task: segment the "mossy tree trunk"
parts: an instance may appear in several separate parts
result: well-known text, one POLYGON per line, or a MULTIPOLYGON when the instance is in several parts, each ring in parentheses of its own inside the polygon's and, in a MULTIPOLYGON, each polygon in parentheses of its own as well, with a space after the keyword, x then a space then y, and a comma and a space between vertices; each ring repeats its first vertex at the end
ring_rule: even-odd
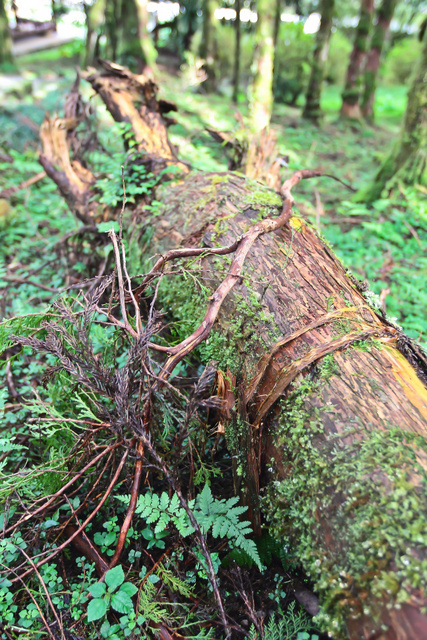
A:
POLYGON ((240 52, 241 30, 241 22, 240 18, 241 4, 241 0, 236 0, 235 3, 236 16, 234 25, 235 29, 235 49, 234 58, 233 81, 233 100, 236 104, 238 101, 238 97, 240 81, 240 52))
POLYGON ((135 0, 137 12, 139 41, 144 58, 145 65, 149 67, 152 72, 156 72, 156 66, 157 52, 152 39, 148 31, 148 0, 135 0))
POLYGON ((423 46, 408 95, 408 102, 400 133, 391 151, 382 164, 371 184, 359 192, 356 196, 356 200, 369 202, 380 198, 383 190, 393 179, 397 179, 407 184, 414 184, 418 183, 427 186, 427 83, 426 79, 427 61, 427 28, 423 33, 423 46))
POLYGON ((328 57, 330 40, 335 4, 335 0, 321 0, 320 8, 321 16, 321 21, 319 30, 316 36, 316 41, 313 54, 311 72, 307 89, 305 106, 303 112, 303 117, 318 123, 321 116, 320 100, 325 73, 326 64, 328 57))
POLYGON ((253 78, 249 93, 249 113, 250 127, 254 133, 258 133, 269 126, 273 102, 273 76, 274 54, 274 22, 275 10, 274 3, 270 0, 257 0, 257 20, 254 40, 255 50, 253 66, 253 78))
POLYGON ((257 20, 254 39, 255 43, 255 50, 252 68, 253 76, 251 85, 248 92, 249 96, 249 134, 248 145, 244 170, 248 177, 265 180, 270 186, 277 183, 280 165, 277 159, 278 153, 275 132, 269 128, 273 104, 274 37, 275 9, 275 3, 270 0, 257 0, 257 20))
POLYGON ((86 66, 92 65, 97 55, 97 47, 99 40, 101 27, 105 22, 105 17, 107 2, 107 0, 97 0, 91 6, 84 4, 86 15, 86 43, 84 61, 86 66))
POLYGON ((374 0, 361 0, 361 5, 359 21, 356 31, 354 45, 350 57, 346 78, 345 86, 342 95, 342 105, 340 115, 345 118, 356 119, 361 119, 360 99, 362 84, 362 72, 368 46, 368 40, 371 27, 374 8, 374 0))
POLYGON ((389 31, 390 25, 397 2, 397 0, 382 0, 377 12, 377 21, 373 32, 369 50, 367 57, 364 78, 364 88, 361 106, 363 117, 372 123, 374 118, 374 106, 377 78, 381 60, 381 56, 389 31))
POLYGON ((0 0, 0 64, 12 61, 12 43, 10 34, 8 21, 5 9, 5 5, 4 0, 0 0))
MULTIPOLYGON (((228 414, 224 410, 225 438, 234 460, 236 489, 249 506, 256 533, 262 525, 259 495, 264 491, 264 516, 276 536, 290 541, 306 572, 310 575, 321 600, 320 624, 335 637, 357 640, 411 640, 427 637, 427 541, 425 523, 427 511, 427 359, 423 353, 369 304, 357 280, 349 277, 337 258, 305 221, 294 215, 282 227, 259 238, 246 257, 245 266, 222 305, 208 340, 197 353, 203 362, 217 360, 227 382, 228 414)), ((232 173, 191 173, 158 189, 155 198, 163 203, 161 214, 140 213, 145 232, 150 229, 150 256, 142 253, 134 266, 139 274, 149 257, 179 246, 211 248, 231 244, 259 219, 275 219, 290 202, 287 190, 282 196, 254 181, 232 173)), ((139 107, 142 81, 123 69, 106 65, 104 73, 86 76, 116 119, 132 123, 141 153, 165 153, 157 141, 165 139, 166 127, 151 84, 147 90, 151 112, 139 107), (154 142, 141 134, 149 126, 155 113, 154 142)), ((228 273, 230 257, 205 256, 197 266, 198 286, 190 279, 163 280, 160 297, 183 333, 188 334, 203 321, 207 291, 213 293, 228 273)), ((43 162, 48 174, 53 178, 73 209, 66 172, 43 162)), ((93 183, 86 184, 87 219, 108 214, 93 208, 93 183)), ((52 146, 45 124, 42 138, 45 158, 52 146)), ((137 245, 131 247, 134 262, 137 245)), ((170 154, 170 163, 179 161, 170 154)))
POLYGON ((217 51, 216 28, 215 11, 218 6, 217 0, 203 0, 202 5, 203 16, 202 31, 202 41, 200 47, 200 55, 205 61, 204 67, 207 77, 206 81, 203 85, 208 92, 213 92, 216 88, 217 81, 216 65, 217 51))

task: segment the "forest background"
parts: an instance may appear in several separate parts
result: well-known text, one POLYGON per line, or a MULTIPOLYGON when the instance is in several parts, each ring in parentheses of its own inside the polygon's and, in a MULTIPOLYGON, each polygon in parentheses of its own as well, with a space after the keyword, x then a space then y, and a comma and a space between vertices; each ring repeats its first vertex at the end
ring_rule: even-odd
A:
MULTIPOLYGON (((74 453, 78 421, 99 423, 90 393, 78 395, 78 410, 70 410, 71 397, 61 397, 66 379, 52 381, 46 391, 39 388, 47 368, 54 365, 53 355, 35 357, 30 345, 19 348, 10 342, 10 334, 31 335, 52 310, 52 300, 64 295, 72 299, 87 280, 104 276, 112 269, 114 254, 106 234, 112 223, 101 221, 86 234, 38 163, 39 131, 46 113, 62 113, 78 67, 96 66, 99 56, 155 78, 162 99, 176 103, 178 109, 168 133, 180 160, 198 170, 225 172, 230 166, 272 185, 272 176, 281 182, 300 169, 319 170, 353 186, 355 196, 340 182, 301 183, 296 200, 296 211, 316 229, 356 279, 369 283, 371 301, 421 346, 426 344, 427 217, 425 79, 418 108, 416 170, 404 161, 383 176, 406 136, 408 92, 425 53, 426 2, 339 2, 228 2, 146 3, 140 0, 86 4, 53 2, 42 15, 31 3, 20 9, 0 1, 0 170, 0 272, 3 367, 1 454, 2 531, 21 516, 22 501, 41 500, 60 490, 63 467, 74 453), (19 11, 26 18, 55 22, 59 39, 73 26, 77 35, 64 44, 24 55, 15 55, 7 25, 23 29, 19 11), (253 139, 268 159, 262 168, 254 166, 251 143, 253 139), (18 472, 29 455, 28 474, 18 472), (368 9, 368 27, 359 30, 368 9), (272 137, 262 142, 264 126, 272 137), (354 59, 358 59, 359 71, 354 79, 354 59), (27 433, 22 424, 38 426, 27 433)), ((173 552, 164 558, 165 541, 173 525, 184 538, 185 517, 158 526, 148 507, 127 540, 127 577, 112 574, 106 590, 95 586, 95 562, 76 553, 42 565, 29 586, 16 587, 9 573, 0 584, 0 628, 4 637, 36 637, 40 630, 59 638, 65 620, 79 637, 97 637, 92 620, 102 620, 101 635, 105 638, 125 637, 139 630, 148 636, 185 629, 185 637, 215 637, 212 608, 216 589, 201 555, 186 567, 174 537, 173 552), (195 616, 191 606, 197 587, 204 591, 195 616), (171 593, 178 594, 178 604, 171 607, 171 593), (137 585, 138 605, 130 605, 137 585)), ((290 602, 295 581, 311 592, 313 587, 291 545, 280 548, 270 539, 254 551, 243 527, 241 545, 251 572, 259 562, 270 567, 263 584, 255 579, 255 604, 250 605, 245 578, 231 574, 220 579, 225 601, 240 592, 243 605, 226 612, 236 619, 236 636, 306 638, 343 631, 343 621, 329 612, 319 611, 314 621, 290 602)), ((102 150, 89 151, 91 164, 97 168, 99 204, 120 211, 125 187, 128 207, 147 197, 146 205, 155 216, 158 201, 147 199, 161 179, 140 169, 121 175, 126 158, 120 136, 134 144, 127 129, 113 125, 97 100, 87 111, 88 122, 97 111, 97 134, 102 150)), ((78 493, 37 522, 37 540, 22 526, 3 538, 0 562, 21 572, 32 564, 31 555, 54 550, 65 516, 81 507, 82 496, 78 493)), ((106 558, 115 554, 126 504, 114 507, 114 496, 127 491, 116 491, 92 525, 93 539, 106 558)), ((223 450, 218 468, 211 444, 212 462, 197 462, 190 495, 199 497, 192 510, 203 515, 206 504, 222 510, 211 491, 227 454, 223 450)), ((116 339, 95 324, 90 337, 96 355, 116 339)), ((214 548, 216 573, 225 555, 238 551, 237 534, 228 536, 230 548, 214 548)), ((204 371, 199 362, 188 361, 178 373, 194 378, 204 371)), ((232 496, 218 489, 213 493, 227 500, 227 511, 233 510, 232 496)), ((81 84, 82 99, 90 101, 91 87, 81 84)), ((123 366, 127 352, 117 350, 117 361, 123 366)), ((286 262, 292 254, 292 245, 283 249, 286 262)), ((171 329, 179 337, 183 326, 171 329)))

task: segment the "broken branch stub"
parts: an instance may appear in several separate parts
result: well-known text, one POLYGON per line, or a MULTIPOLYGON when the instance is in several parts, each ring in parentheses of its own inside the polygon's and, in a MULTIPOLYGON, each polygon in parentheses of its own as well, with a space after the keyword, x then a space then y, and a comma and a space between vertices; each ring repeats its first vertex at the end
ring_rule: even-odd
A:
POLYGON ((42 146, 42 151, 39 156, 39 161, 45 170, 47 175, 55 182, 71 210, 82 221, 86 224, 90 224, 96 216, 98 206, 95 201, 91 201, 91 189, 96 180, 92 172, 77 158, 70 160, 70 137, 74 135, 78 121, 74 118, 60 118, 47 115, 41 127, 40 134, 42 146))
POLYGON ((188 171, 187 165, 178 160, 174 149, 168 138, 167 127, 175 121, 163 114, 176 109, 174 103, 157 99, 158 87, 154 82, 143 75, 132 74, 128 69, 119 65, 100 59, 99 62, 104 71, 98 71, 92 68, 81 75, 91 84, 96 93, 100 95, 115 121, 130 123, 136 141, 138 151, 143 154, 150 165, 150 170, 154 173, 169 165, 178 165, 183 171, 188 171))

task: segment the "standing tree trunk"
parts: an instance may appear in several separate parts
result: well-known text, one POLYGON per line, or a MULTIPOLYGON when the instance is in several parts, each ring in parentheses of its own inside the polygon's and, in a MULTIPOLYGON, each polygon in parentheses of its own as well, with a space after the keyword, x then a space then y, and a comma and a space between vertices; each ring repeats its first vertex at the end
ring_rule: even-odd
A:
POLYGON ((367 55, 366 65, 364 79, 364 90, 362 100, 362 115, 369 121, 373 121, 374 117, 374 104, 377 78, 383 49, 389 31, 391 20, 398 0, 383 0, 377 12, 377 21, 373 33, 371 41, 371 47, 367 55))
POLYGON ((408 95, 408 102, 400 133, 392 150, 378 171, 372 183, 358 193, 356 199, 369 202, 380 198, 383 190, 392 179, 396 177, 407 184, 427 184, 427 84, 426 80, 427 58, 427 28, 423 29, 423 46, 408 95))
POLYGON ((361 0, 361 6, 359 22, 356 30, 354 46, 350 57, 345 86, 342 95, 342 105, 340 115, 345 118, 357 119, 361 119, 360 98, 362 79, 362 69, 365 59, 368 46, 368 39, 371 27, 374 4, 374 0, 361 0))
POLYGON ((254 133, 258 133, 269 126, 271 116, 273 101, 273 94, 272 90, 273 84, 274 46, 274 4, 269 0, 258 0, 257 5, 257 12, 258 16, 254 40, 255 48, 253 67, 254 74, 249 94, 249 111, 250 127, 254 133))
POLYGON ((12 61, 12 42, 9 30, 9 26, 5 8, 4 0, 0 0, 0 64, 12 61))
POLYGON ((138 32, 141 49, 144 57, 145 64, 154 74, 157 69, 156 64, 157 52, 153 42, 148 31, 147 24, 148 26, 148 4, 147 0, 135 0, 138 20, 138 32))
MULTIPOLYGON (((318 622, 335 636, 352 640, 416 640, 427 637, 427 541, 425 532, 427 471, 427 357, 368 303, 357 280, 349 278, 343 266, 310 226, 292 214, 291 188, 303 177, 312 177, 321 172, 299 172, 284 184, 280 194, 233 173, 193 173, 160 188, 155 197, 163 202, 161 216, 147 212, 141 224, 151 229, 150 253, 163 254, 176 246, 201 248, 204 256, 197 268, 197 288, 189 278, 177 279, 160 292, 163 305, 188 332, 205 331, 209 317, 205 307, 218 313, 199 356, 204 361, 218 360, 227 388, 227 409, 223 410, 225 438, 236 468, 235 483, 249 507, 256 532, 261 526, 259 491, 265 487, 264 511, 277 538, 289 540, 322 599, 318 622), (238 243, 231 261, 208 253, 238 243)), ((138 151, 163 154, 166 127, 152 82, 144 100, 143 79, 104 62, 104 72, 85 74, 116 120, 130 122, 139 142, 138 151), (144 135, 154 122, 153 141, 144 135)), ((48 120, 43 129, 43 165, 73 209, 66 169, 71 159, 63 157, 64 172, 46 160, 55 145, 48 135, 57 133, 48 120)), ((90 182, 80 185, 86 192, 87 217, 103 214, 94 208, 90 182)), ((166 363, 180 361, 173 354, 166 363)), ((170 162, 179 162, 170 154, 170 162)))
POLYGON ((249 122, 250 136, 245 166, 245 172, 248 177, 265 181, 271 186, 277 184, 280 166, 277 160, 278 152, 276 148, 276 134, 269 128, 273 104, 274 35, 275 11, 274 3, 269 0, 257 0, 257 21, 255 35, 255 50, 253 66, 253 78, 249 93, 249 122))
POLYGON ((241 29, 240 10, 241 12, 241 0, 236 0, 235 5, 236 14, 235 23, 235 52, 234 61, 233 84, 233 100, 237 105, 238 99, 239 88, 240 80, 240 51, 241 29))
POLYGON ((92 65, 96 57, 96 49, 100 34, 100 29, 105 20, 105 16, 107 0, 97 0, 90 7, 85 3, 84 7, 86 14, 86 27, 87 31, 86 38, 85 56, 84 58, 86 67, 92 65))
POLYGON ((320 10, 321 12, 321 21, 319 30, 316 37, 316 41, 313 55, 310 79, 306 93, 306 101, 302 116, 316 122, 321 118, 321 111, 320 104, 322 88, 325 72, 325 68, 328 57, 329 49, 329 43, 331 34, 334 11, 335 0, 321 0, 320 10))
POLYGON ((185 14, 186 26, 185 33, 183 39, 183 47, 184 51, 189 51, 190 49, 193 37, 196 31, 197 23, 197 14, 199 7, 197 0, 190 0, 186 2, 185 9, 185 14))
POLYGON ((205 61, 204 69, 205 69, 207 76, 204 86, 207 91, 212 93, 216 88, 216 71, 215 67, 217 54, 216 53, 217 46, 216 37, 216 23, 214 15, 218 4, 217 0, 203 0, 202 8, 203 12, 202 40, 200 48, 200 55, 205 61))

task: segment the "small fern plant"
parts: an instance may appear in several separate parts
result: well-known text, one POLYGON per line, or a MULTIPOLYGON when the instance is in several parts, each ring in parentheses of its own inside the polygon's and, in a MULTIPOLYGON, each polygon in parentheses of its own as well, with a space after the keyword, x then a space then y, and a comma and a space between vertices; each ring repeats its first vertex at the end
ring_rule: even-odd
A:
MULTIPOLYGON (((188 505, 192 512, 197 523, 205 535, 209 533, 215 538, 228 538, 232 547, 242 549, 262 571, 263 568, 255 542, 247 537, 252 531, 249 520, 240 521, 239 517, 247 510, 247 506, 237 506, 238 498, 234 497, 227 500, 223 499, 214 499, 210 487, 206 484, 201 493, 193 500, 189 501, 188 505)), ((138 497, 135 513, 148 523, 155 525, 154 534, 165 530, 169 525, 173 525, 183 538, 195 533, 185 509, 181 506, 177 493, 170 497, 165 491, 160 495, 148 492, 138 497)), ((119 500, 129 505, 130 496, 116 496, 119 500)))

